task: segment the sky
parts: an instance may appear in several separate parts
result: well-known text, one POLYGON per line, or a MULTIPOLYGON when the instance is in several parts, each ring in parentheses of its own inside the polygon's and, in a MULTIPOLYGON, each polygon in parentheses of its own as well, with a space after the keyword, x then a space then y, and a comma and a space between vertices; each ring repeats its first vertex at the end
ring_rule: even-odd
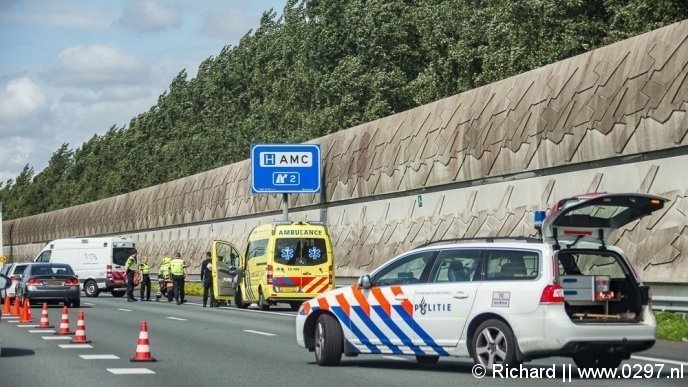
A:
POLYGON ((189 79, 194 77, 201 62, 209 57, 218 55, 223 47, 236 45, 242 36, 258 27, 263 12, 272 9, 280 16, 287 0, 0 0, 0 183, 16 178, 27 163, 34 168, 34 176, 46 167, 51 156, 65 142, 74 150, 95 134, 102 135, 112 126, 123 127, 134 117, 149 110, 179 72, 186 69, 189 79))

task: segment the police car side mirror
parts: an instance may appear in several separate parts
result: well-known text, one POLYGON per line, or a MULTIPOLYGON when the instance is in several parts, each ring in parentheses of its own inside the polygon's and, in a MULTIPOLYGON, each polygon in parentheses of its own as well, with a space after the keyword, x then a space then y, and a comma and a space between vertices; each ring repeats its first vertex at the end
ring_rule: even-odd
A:
POLYGON ((11 286, 11 282, 9 278, 7 276, 0 274, 0 290, 3 290, 8 288, 11 286))
POLYGON ((371 288, 371 280, 369 275, 364 275, 359 278, 358 283, 359 286, 365 289, 367 289, 371 288))

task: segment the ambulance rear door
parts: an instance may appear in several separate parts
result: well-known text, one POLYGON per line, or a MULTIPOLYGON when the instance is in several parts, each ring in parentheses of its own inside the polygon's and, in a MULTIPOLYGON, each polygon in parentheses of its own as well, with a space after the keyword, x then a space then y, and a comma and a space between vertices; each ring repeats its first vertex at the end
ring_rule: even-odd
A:
POLYGON ((213 289, 214 295, 217 300, 226 301, 230 301, 233 297, 238 283, 239 275, 238 266, 240 262, 240 254, 234 245, 229 242, 223 241, 213 241, 211 252, 212 265, 213 289))

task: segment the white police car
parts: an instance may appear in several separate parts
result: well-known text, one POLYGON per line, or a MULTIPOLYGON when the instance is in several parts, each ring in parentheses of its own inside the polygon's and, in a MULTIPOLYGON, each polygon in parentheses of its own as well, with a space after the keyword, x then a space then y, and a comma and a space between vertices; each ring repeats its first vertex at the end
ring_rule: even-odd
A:
POLYGON ((343 355, 372 354, 414 355, 420 363, 436 363, 441 356, 466 356, 490 369, 495 363, 513 366, 532 359, 551 356, 570 356, 579 367, 616 367, 632 353, 650 348, 655 342, 655 320, 649 306, 649 288, 642 283, 620 249, 606 244, 606 238, 611 231, 662 208, 667 199, 645 194, 587 194, 559 201, 542 224, 543 240, 529 241, 429 244, 395 257, 351 286, 332 290, 302 304, 296 319, 296 335, 298 344, 314 352, 319 365, 337 365, 343 355))

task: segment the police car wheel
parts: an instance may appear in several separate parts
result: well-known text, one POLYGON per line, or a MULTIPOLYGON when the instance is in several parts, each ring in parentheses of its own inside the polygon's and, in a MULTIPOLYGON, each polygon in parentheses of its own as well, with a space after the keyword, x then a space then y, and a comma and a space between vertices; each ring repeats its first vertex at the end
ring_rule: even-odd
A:
POLYGON ((418 363, 431 365, 432 364, 437 364, 439 359, 439 356, 433 355, 416 355, 416 359, 418 363))
POLYGON ((512 366, 516 364, 516 346, 513 334, 508 325, 501 321, 494 319, 490 319, 480 324, 476 330, 471 341, 471 351, 475 364, 480 364, 490 370, 494 364, 502 364, 512 366))
POLYGON ((334 366, 340 363, 343 352, 343 334, 340 325, 331 315, 323 314, 318 318, 315 329, 315 358, 317 363, 322 366, 334 366))

